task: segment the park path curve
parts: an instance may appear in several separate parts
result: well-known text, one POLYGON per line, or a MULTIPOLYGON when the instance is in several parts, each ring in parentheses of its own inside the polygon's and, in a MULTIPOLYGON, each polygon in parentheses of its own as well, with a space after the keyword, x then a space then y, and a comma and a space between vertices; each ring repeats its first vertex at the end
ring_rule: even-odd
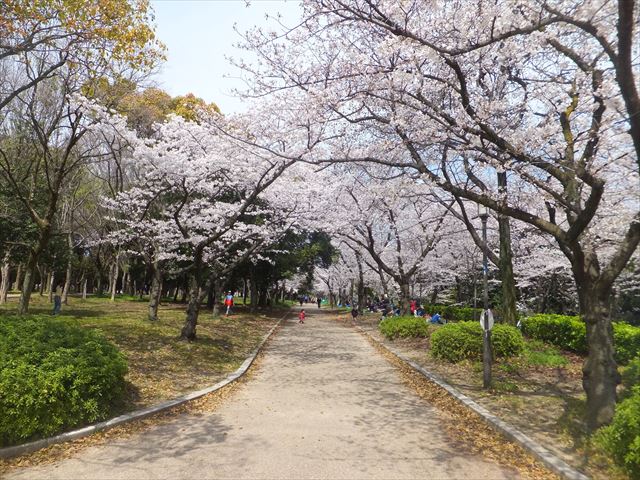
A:
POLYGON ((403 384, 398 372, 358 333, 341 325, 316 309, 310 308, 304 326, 290 318, 270 342, 256 375, 214 412, 203 415, 182 415, 169 423, 156 426, 126 439, 115 439, 104 445, 87 448, 74 457, 55 464, 16 470, 8 474, 7 479, 174 479, 183 478, 206 479, 446 479, 517 479, 517 473, 460 449, 442 431, 436 410, 403 384))

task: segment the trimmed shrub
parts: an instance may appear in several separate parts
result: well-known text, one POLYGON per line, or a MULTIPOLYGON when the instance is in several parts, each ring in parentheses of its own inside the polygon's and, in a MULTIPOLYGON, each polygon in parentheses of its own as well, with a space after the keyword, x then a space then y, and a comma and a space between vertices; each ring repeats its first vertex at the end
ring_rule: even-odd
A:
POLYGON ((615 353, 616 361, 621 364, 627 364, 634 358, 640 354, 640 328, 621 322, 617 322, 613 324, 615 353))
POLYGON ((599 430, 594 437, 595 442, 601 446, 632 479, 640 479, 640 386, 635 386, 632 390, 631 395, 617 405, 616 412, 611 424, 599 430))
MULTIPOLYGON (((586 326, 579 316, 573 316, 549 314, 538 314, 526 318, 522 323, 523 333, 528 336, 580 354, 586 354, 588 350, 586 340, 586 326)), ((613 322, 615 356, 618 363, 625 364, 640 353, 640 328, 619 322, 613 322)))
POLYGON ((469 307, 448 306, 440 305, 424 305, 425 311, 432 315, 436 313, 440 313, 442 317, 449 321, 471 321, 475 319, 479 319, 482 309, 476 309, 469 307))
POLYGON ((622 383, 625 387, 623 393, 624 397, 627 397, 632 391, 633 387, 640 386, 640 356, 630 361, 626 368, 622 372, 622 383))
POLYGON ((125 377, 127 366, 124 356, 98 332, 67 324, 60 320, 43 317, 25 318, 0 318, 0 446, 6 446, 59 433, 69 428, 107 418, 122 401, 125 391, 125 377))
MULTIPOLYGON (((466 359, 480 360, 482 356, 482 329, 478 322, 461 322, 447 324, 437 329, 431 336, 431 352, 434 357, 452 362, 456 362, 466 359)), ((493 353, 495 357, 505 357, 516 356, 522 353, 525 345, 521 333, 517 328, 506 325, 494 325, 492 332, 492 339, 493 353)))
POLYGON ((380 332, 388 339, 417 337, 429 337, 434 327, 428 325, 424 318, 416 317, 390 317, 380 322, 379 327, 380 332))
POLYGON ((538 314, 526 318, 522 323, 522 330, 524 334, 532 338, 544 341, 564 349, 583 354, 587 352, 586 339, 586 325, 576 316, 572 316, 552 314, 538 314))

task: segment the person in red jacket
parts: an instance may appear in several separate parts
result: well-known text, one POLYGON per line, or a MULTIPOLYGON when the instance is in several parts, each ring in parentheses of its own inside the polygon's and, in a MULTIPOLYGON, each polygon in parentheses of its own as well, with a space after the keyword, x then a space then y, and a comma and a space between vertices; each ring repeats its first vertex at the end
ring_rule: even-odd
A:
POLYGON ((229 316, 231 309, 233 305, 233 296, 231 291, 229 291, 227 295, 225 297, 224 304, 226 307, 226 316, 229 316))
POLYGON ((299 319, 298 323, 300 323, 304 324, 304 322, 306 315, 304 309, 300 311, 299 315, 299 319))

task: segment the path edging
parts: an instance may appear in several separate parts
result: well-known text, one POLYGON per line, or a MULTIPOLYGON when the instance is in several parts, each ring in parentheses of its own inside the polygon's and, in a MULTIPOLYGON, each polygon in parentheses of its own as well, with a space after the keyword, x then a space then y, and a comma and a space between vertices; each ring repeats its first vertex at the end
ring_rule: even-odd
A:
POLYGON ((121 415, 105 421, 51 437, 15 446, 0 448, 0 459, 7 459, 34 452, 51 445, 62 443, 91 435, 135 420, 139 420, 170 409, 216 391, 232 383, 244 375, 253 363, 267 341, 290 313, 286 312, 270 330, 265 336, 260 343, 245 360, 239 368, 214 385, 200 390, 189 393, 165 402, 121 415))
POLYGON ((429 380, 445 390, 458 401, 472 410, 479 415, 494 428, 511 440, 518 444, 525 449, 552 471, 560 476, 569 480, 589 480, 589 477, 578 471, 517 429, 511 425, 498 418, 476 402, 413 361, 378 340, 361 327, 357 326, 355 328, 392 354, 410 366, 429 380))

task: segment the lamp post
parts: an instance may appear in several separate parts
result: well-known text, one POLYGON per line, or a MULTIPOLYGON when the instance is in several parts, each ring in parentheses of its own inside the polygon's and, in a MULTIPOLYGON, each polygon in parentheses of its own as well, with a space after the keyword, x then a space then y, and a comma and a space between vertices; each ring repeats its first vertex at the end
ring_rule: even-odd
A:
POLYGON ((483 388, 489 388, 491 384, 491 365, 492 361, 491 340, 492 315, 489 309, 488 298, 488 276, 487 233, 487 222, 489 214, 486 206, 478 204, 478 215, 482 222, 483 256, 483 313, 481 317, 483 332, 483 388))

